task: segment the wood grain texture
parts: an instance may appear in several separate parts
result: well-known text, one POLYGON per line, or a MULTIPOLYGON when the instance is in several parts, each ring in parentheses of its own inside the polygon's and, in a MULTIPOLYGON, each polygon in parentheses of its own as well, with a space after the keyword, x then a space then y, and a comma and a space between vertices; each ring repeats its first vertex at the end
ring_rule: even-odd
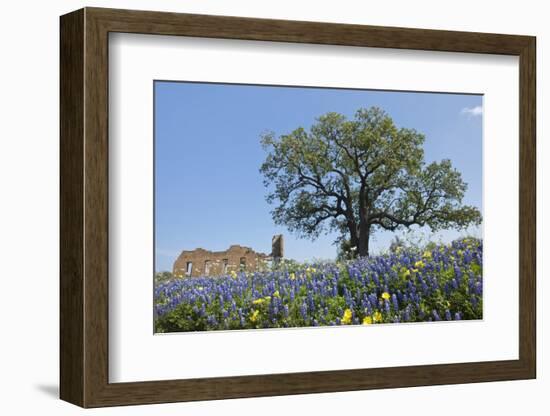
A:
POLYGON ((84 222, 85 238, 84 277, 85 302, 84 307, 85 317, 84 328, 86 337, 84 358, 86 366, 84 391, 86 407, 97 401, 108 379, 108 32, 101 28, 101 22, 96 19, 85 9, 85 48, 84 55, 86 64, 84 69, 85 89, 84 97, 85 101, 84 154, 85 162, 84 183, 85 189, 84 204, 85 218, 84 222))
POLYGON ((61 398, 81 406, 90 407, 312 393, 535 378, 536 372, 535 295, 536 196, 535 191, 535 37, 443 31, 213 16, 106 9, 86 8, 61 17, 61 398), (108 383, 108 55, 108 32, 117 32, 354 46, 514 55, 520 58, 520 260, 519 278, 520 286, 520 339, 518 360, 351 370, 127 383, 108 383))
POLYGON ((60 398, 82 406, 84 402, 83 381, 85 370, 83 359, 84 339, 84 319, 83 260, 84 250, 83 205, 84 189, 83 182, 84 160, 83 155, 84 121, 83 106, 84 80, 83 76, 84 62, 84 12, 80 10, 61 19, 60 26, 60 196, 60 398))
POLYGON ((529 44, 525 46, 520 55, 520 102, 519 106, 520 122, 520 131, 519 156, 520 160, 519 203, 519 236, 520 240, 519 267, 520 284, 519 291, 520 318, 519 316, 520 359, 528 370, 532 378, 536 378, 536 41, 534 37, 529 44))

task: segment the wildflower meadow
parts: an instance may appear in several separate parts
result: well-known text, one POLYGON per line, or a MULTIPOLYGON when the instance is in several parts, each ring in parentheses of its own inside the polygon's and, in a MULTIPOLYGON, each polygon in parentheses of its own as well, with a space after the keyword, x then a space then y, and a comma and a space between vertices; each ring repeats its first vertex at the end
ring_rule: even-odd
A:
POLYGON ((385 254, 343 261, 302 264, 284 261, 264 271, 232 273, 226 276, 161 279, 155 283, 155 332, 173 332, 354 325, 366 325, 436 321, 448 321, 481 319, 483 309, 482 298, 483 292, 482 265, 483 241, 475 238, 463 238, 448 244, 431 244, 428 248, 399 247, 385 254))

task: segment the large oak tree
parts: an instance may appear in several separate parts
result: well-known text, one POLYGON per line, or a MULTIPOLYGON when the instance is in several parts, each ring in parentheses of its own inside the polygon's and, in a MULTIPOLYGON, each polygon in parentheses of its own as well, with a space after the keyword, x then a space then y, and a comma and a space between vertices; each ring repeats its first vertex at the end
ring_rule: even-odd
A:
POLYGON ((412 129, 397 127, 389 115, 378 107, 358 110, 351 121, 339 113, 328 113, 318 118, 308 132, 302 127, 277 138, 273 133, 264 133, 261 139, 267 156, 260 170, 264 177, 264 183, 270 190, 266 200, 276 205, 272 213, 274 221, 303 237, 316 238, 321 232, 338 231, 359 256, 369 256, 369 238, 379 229, 392 231, 413 226, 428 226, 433 230, 449 228, 463 228, 482 220, 478 208, 461 204, 467 185, 448 159, 426 164, 423 151, 424 135, 412 129))

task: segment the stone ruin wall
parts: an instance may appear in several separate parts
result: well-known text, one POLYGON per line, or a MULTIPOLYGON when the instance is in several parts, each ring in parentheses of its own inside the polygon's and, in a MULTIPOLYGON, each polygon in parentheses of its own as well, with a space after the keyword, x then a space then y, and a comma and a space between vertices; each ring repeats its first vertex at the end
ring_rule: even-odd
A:
POLYGON ((199 248, 191 251, 183 250, 173 265, 173 276, 180 277, 219 276, 228 274, 232 272, 247 271, 259 271, 268 261, 277 261, 283 257, 284 251, 283 235, 275 235, 272 240, 272 251, 269 255, 257 252, 250 248, 237 245, 232 245, 228 250, 216 252, 199 248))

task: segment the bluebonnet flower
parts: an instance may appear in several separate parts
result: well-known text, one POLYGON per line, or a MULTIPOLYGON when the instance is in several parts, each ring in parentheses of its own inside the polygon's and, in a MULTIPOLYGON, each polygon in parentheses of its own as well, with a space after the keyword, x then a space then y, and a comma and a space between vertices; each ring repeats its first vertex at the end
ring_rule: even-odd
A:
POLYGON ((164 326, 169 322, 186 322, 186 330, 242 328, 258 327, 342 324, 343 309, 350 309, 353 318, 348 323, 357 324, 365 317, 384 312, 383 322, 404 322, 434 320, 441 319, 440 312, 446 320, 477 319, 481 317, 482 311, 483 282, 482 275, 482 241, 470 239, 436 247, 427 254, 405 249, 399 253, 362 258, 342 263, 325 263, 297 266, 292 270, 241 273, 220 277, 181 278, 155 284, 154 291, 154 313, 156 326, 162 331, 178 330, 164 326), (442 300, 448 303, 452 298, 453 309, 462 303, 467 314, 450 308, 432 309, 442 300), (445 273, 452 269, 452 275, 443 281, 441 273, 445 273), (428 307, 431 312, 427 315, 422 309, 428 307), (256 317, 254 322, 249 319, 254 312, 256 317))
POLYGON ((302 303, 300 307, 300 312, 303 320, 306 321, 307 321, 308 316, 307 315, 307 305, 304 303, 302 303))
POLYGON ((403 321, 408 322, 409 322, 411 317, 410 316, 410 312, 411 306, 409 305, 408 304, 403 313, 403 321))
POLYGON ((395 311, 398 311, 399 309, 399 303, 396 294, 392 294, 392 303, 395 311))
POLYGON ((454 270, 455 276, 457 280, 460 280, 462 276, 462 272, 460 268, 455 262, 454 265, 454 270))

